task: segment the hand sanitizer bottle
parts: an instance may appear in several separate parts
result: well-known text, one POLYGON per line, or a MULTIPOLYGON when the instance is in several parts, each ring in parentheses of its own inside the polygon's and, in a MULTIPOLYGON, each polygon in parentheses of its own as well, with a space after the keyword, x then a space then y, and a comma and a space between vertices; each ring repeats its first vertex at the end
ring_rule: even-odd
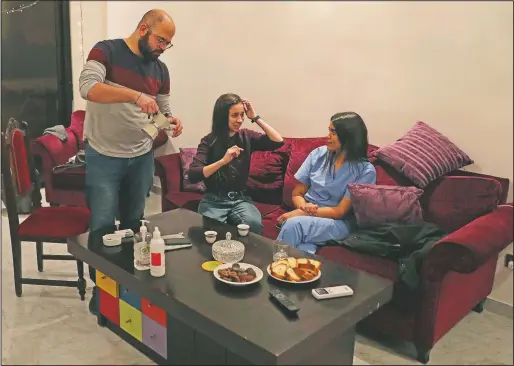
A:
POLYGON ((160 232, 156 226, 153 233, 153 237, 150 243, 150 274, 155 277, 159 277, 164 276, 165 272, 165 243, 161 236, 160 232))
POLYGON ((138 270, 146 270, 150 269, 150 243, 152 238, 151 234, 147 232, 147 227, 144 225, 149 221, 145 220, 141 220, 141 225, 139 233, 136 233, 134 239, 134 267, 138 270))

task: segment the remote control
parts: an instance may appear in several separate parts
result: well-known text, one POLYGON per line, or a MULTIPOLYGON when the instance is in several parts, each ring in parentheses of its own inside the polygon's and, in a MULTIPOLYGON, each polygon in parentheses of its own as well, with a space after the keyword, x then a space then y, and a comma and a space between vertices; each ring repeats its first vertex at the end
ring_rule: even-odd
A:
POLYGON ((343 285, 341 286, 330 287, 313 289, 312 294, 315 298, 319 300, 332 298, 349 296, 353 295, 353 290, 349 286, 343 285))
POLYGON ((288 311, 292 313, 295 313, 299 311, 299 307, 297 305, 278 289, 274 289, 269 292, 271 299, 275 301, 274 302, 282 307, 288 311))

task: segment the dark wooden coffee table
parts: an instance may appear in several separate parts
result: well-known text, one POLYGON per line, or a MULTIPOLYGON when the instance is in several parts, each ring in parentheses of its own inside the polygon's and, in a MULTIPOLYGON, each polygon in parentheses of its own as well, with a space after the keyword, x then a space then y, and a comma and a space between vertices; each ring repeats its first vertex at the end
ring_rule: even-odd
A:
MULTIPOLYGON (((344 267, 317 256, 323 263, 321 279, 312 284, 287 285, 268 277, 266 268, 272 260, 272 240, 253 234, 243 238, 239 237, 236 228, 204 217, 188 210, 179 209, 150 217, 149 232, 157 225, 163 235, 182 232, 191 239, 194 247, 166 253, 166 276, 154 279, 147 271, 136 271, 133 266, 133 247, 130 242, 117 248, 108 248, 102 245, 101 232, 85 234, 68 239, 68 252, 102 272, 97 280, 101 313, 98 318, 99 324, 107 327, 159 364, 264 364, 268 365, 301 364, 353 364, 355 324, 391 300, 393 287, 391 282, 364 272, 344 267), (254 264, 263 270, 265 276, 259 283, 246 287, 236 288, 217 281, 212 273, 202 270, 201 263, 212 259, 211 245, 206 243, 203 232, 207 230, 216 230, 220 241, 229 230, 234 238, 245 244, 246 250, 243 262, 254 264), (350 297, 318 301, 311 294, 312 288, 344 284, 353 288, 355 294, 350 297), (269 290, 279 288, 300 306, 297 318, 288 316, 269 300, 269 290)), ((297 257, 315 257, 293 249, 290 254, 297 257)))

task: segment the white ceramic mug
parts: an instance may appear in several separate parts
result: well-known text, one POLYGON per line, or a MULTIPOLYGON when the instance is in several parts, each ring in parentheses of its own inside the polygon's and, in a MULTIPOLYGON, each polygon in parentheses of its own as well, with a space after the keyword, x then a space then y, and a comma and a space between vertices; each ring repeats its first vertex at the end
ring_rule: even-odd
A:
POLYGON ((211 244, 215 242, 217 237, 217 232, 215 231, 207 231, 204 233, 206 241, 211 244))
POLYGON ((238 226, 237 224, 238 231, 240 236, 247 236, 249 232, 249 228, 250 228, 248 224, 239 224, 238 226))

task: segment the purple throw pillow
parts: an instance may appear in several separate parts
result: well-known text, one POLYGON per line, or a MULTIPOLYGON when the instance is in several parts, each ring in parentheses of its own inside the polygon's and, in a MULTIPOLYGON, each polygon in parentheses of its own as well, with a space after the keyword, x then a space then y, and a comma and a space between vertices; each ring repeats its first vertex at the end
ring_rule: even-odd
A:
POLYGON ((358 226, 361 228, 374 226, 379 224, 390 223, 414 223, 423 221, 422 209, 419 200, 424 191, 415 187, 406 187, 368 184, 349 184, 348 187, 351 197, 353 210, 356 217, 358 226))
POLYGON ((205 193, 206 189, 204 182, 201 182, 194 184, 191 183, 188 178, 188 174, 189 168, 197 151, 197 148, 179 148, 180 160, 181 160, 182 174, 183 179, 182 181, 183 191, 188 192, 205 193))
POLYGON ((418 187, 423 189, 430 183, 440 177, 448 173, 468 165, 473 164, 473 160, 446 137, 425 123, 423 122, 417 122, 404 136, 395 142, 378 150, 373 153, 374 156, 383 161, 408 178, 418 187))

